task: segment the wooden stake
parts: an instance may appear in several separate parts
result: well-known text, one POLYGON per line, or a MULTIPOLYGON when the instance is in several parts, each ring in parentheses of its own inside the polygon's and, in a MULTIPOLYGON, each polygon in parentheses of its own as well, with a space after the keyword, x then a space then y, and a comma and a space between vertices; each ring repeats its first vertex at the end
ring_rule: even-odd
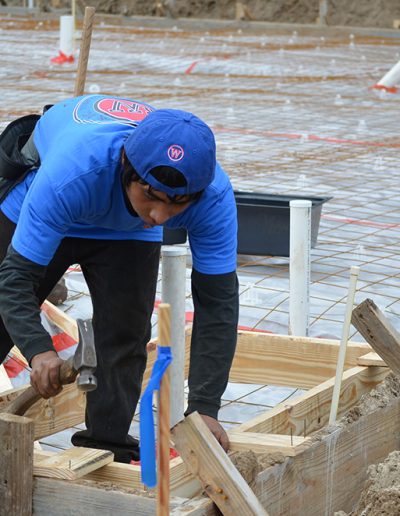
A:
POLYGON ((74 96, 78 96, 83 95, 84 91, 86 78, 87 66, 89 55, 95 10, 95 7, 86 7, 85 10, 81 44, 80 49, 77 73, 74 92, 74 96))
POLYGON ((245 481, 215 438, 199 414, 195 411, 179 423, 172 430, 175 446, 193 475, 198 477, 204 489, 216 504, 223 514, 242 516, 269 516, 249 486, 245 481))
POLYGON ((343 323, 342 336, 339 351, 336 372, 335 383, 333 392, 332 401, 329 420, 329 424, 333 424, 336 420, 340 394, 343 373, 348 340, 351 321, 351 316, 353 308, 357 281, 359 273, 359 267, 355 266, 352 266, 350 272, 349 290, 347 299, 344 324, 343 323))
POLYGON ((33 471, 33 458, 34 424, 33 420, 25 417, 21 417, 9 414, 0 414, 0 514, 4 515, 25 516, 32 516, 33 471))
POLYGON ((374 350, 385 362, 392 371, 396 374, 400 374, 400 334, 395 330, 376 305, 371 299, 366 299, 354 309, 352 315, 352 323, 354 326, 371 346, 374 350))
MULTIPOLYGON (((169 368, 165 372, 161 381, 160 389, 158 397, 158 420, 157 459, 157 516, 169 516, 170 477, 170 389, 169 368)), ((170 347, 170 342, 171 325, 170 322, 170 305, 165 303, 161 303, 158 308, 159 345, 170 347)))

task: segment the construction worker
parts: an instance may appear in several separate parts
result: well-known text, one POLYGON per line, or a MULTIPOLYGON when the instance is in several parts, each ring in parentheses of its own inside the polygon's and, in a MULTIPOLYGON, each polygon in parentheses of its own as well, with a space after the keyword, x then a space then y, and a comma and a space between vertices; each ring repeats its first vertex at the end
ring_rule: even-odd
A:
POLYGON ((4 324, 0 324, 0 364, 15 343, 31 365, 31 384, 46 399, 60 393, 59 368, 62 363, 40 321, 40 305, 70 265, 79 263, 90 291, 93 307, 93 325, 98 366, 96 371, 98 389, 87 394, 86 429, 72 435, 73 445, 112 450, 117 461, 128 463, 139 458, 138 442, 127 434, 138 402, 146 360, 146 345, 150 337, 163 225, 172 228, 187 228, 193 260, 192 279, 194 318, 190 360, 188 414, 197 410, 226 451, 229 445, 227 435, 217 420, 221 396, 225 389, 235 348, 238 313, 238 285, 236 273, 236 251, 237 221, 235 200, 229 179, 216 160, 214 135, 208 126, 196 116, 185 111, 166 109, 155 110, 146 103, 100 95, 89 95, 63 101, 49 108, 36 124, 32 138, 15 138, 21 143, 14 153, 31 165, 10 187, 9 182, 0 207, 0 314, 4 324))

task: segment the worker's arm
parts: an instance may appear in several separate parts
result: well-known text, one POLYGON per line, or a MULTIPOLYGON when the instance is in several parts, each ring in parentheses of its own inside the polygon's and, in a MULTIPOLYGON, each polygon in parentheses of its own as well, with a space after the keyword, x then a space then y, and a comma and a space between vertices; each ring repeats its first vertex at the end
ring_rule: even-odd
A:
POLYGON ((238 280, 235 272, 216 275, 203 274, 193 269, 192 276, 192 290, 195 312, 192 337, 190 361, 189 382, 189 401, 186 416, 194 410, 207 417, 204 419, 223 447, 227 450, 228 444, 226 435, 222 428, 217 421, 221 398, 226 387, 235 350, 237 337, 238 311, 238 280))
POLYGON ((8 332, 27 360, 32 365, 31 382, 44 399, 56 395, 61 389, 58 379, 60 365, 62 361, 58 356, 55 350, 50 336, 41 324, 39 303, 36 293, 39 283, 46 271, 46 266, 39 265, 21 255, 10 246, 7 254, 0 267, 0 313, 8 332))
POLYGON ((222 394, 226 387, 237 340, 238 306, 238 282, 236 274, 237 250, 237 210, 233 191, 227 175, 217 163, 214 181, 203 193, 199 200, 182 213, 166 222, 168 227, 187 227, 193 263, 192 280, 192 291, 194 306, 194 317, 189 378, 189 402, 186 415, 196 410, 200 413, 208 426, 225 450, 228 448, 228 437, 217 419, 222 394))

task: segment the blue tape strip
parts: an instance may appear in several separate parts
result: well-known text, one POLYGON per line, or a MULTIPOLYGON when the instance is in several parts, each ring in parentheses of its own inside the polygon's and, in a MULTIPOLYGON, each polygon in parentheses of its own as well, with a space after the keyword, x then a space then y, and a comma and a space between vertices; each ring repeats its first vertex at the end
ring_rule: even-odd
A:
POLYGON ((156 449, 153 412, 152 408, 153 392, 160 389, 161 380, 167 368, 172 360, 171 348, 166 346, 158 346, 157 359, 153 367, 151 377, 145 391, 142 396, 140 406, 140 446, 141 476, 142 482, 149 488, 155 487, 157 483, 156 464, 156 449))

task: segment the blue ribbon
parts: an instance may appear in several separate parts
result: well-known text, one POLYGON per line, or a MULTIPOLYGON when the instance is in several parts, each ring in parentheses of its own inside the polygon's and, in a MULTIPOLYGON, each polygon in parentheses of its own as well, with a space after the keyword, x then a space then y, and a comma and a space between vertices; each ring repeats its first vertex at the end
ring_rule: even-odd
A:
POLYGON ((167 346, 158 346, 157 351, 157 359, 153 367, 151 377, 145 391, 142 396, 140 407, 140 448, 141 476, 142 482, 148 487, 152 488, 156 486, 157 482, 156 465, 154 421, 152 408, 153 392, 160 389, 161 380, 167 368, 172 360, 171 348, 167 346))

